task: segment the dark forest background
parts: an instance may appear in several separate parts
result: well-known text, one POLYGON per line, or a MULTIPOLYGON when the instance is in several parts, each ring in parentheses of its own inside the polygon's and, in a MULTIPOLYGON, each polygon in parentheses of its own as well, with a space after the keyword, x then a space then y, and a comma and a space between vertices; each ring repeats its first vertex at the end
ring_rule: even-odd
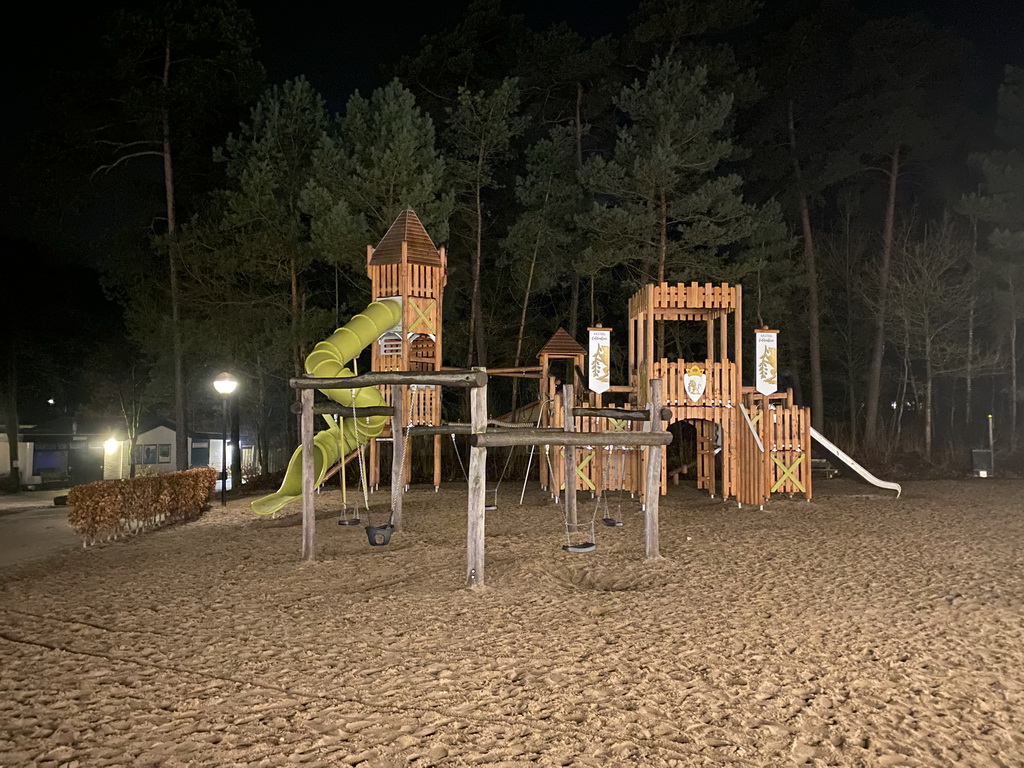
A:
MULTIPOLYGON (((985 445, 991 413, 1000 460, 1020 464, 1024 293, 1024 77, 1020 52, 970 44, 956 29, 919 14, 885 15, 858 3, 653 0, 602 9, 600 24, 539 26, 489 0, 447 13, 445 31, 423 37, 402 29, 338 29, 328 42, 353 47, 334 57, 321 33, 309 75, 275 82, 262 60, 256 21, 272 11, 223 1, 164 0, 92 13, 42 51, 21 61, 33 71, 6 99, 21 104, 3 144, 4 326, 0 388, 7 428, 67 414, 108 418, 131 431, 143 413, 165 416, 194 430, 217 430, 220 407, 210 381, 223 369, 238 376, 242 431, 257 448, 261 471, 275 471, 296 440, 288 382, 313 344, 369 301, 364 255, 404 207, 412 206, 450 258, 444 321, 447 366, 534 364, 536 351, 559 326, 582 339, 588 325, 613 326, 613 383, 624 383, 626 300, 642 284, 654 281, 727 281, 744 285, 745 326, 778 328, 783 377, 823 431, 871 465, 963 468, 970 448, 985 445)), ((703 333, 676 323, 665 328, 664 356, 703 359, 703 333)), ((490 407, 496 415, 513 406, 511 387, 497 387, 490 407)), ((303 23, 277 9, 274 24, 303 23)), ((269 69, 288 70, 278 51, 269 69)), ((445 403, 454 418, 462 403, 445 403)))

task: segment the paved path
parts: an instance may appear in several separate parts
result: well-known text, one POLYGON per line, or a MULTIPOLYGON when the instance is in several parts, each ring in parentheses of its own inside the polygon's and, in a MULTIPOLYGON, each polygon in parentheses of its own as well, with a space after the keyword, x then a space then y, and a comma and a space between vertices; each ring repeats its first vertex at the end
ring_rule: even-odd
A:
POLYGON ((50 554, 81 545, 81 540, 67 523, 67 507, 54 507, 53 501, 54 496, 66 493, 65 490, 32 492, 0 496, 0 567, 42 558, 50 554))

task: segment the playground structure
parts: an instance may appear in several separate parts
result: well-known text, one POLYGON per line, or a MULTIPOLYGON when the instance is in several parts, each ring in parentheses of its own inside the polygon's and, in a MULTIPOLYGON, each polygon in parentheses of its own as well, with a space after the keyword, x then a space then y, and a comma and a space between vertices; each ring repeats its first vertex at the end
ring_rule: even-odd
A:
MULTIPOLYGON (((692 422, 697 436, 696 487, 739 504, 762 506, 775 492, 812 497, 810 416, 808 409, 794 404, 791 392, 766 394, 742 385, 742 287, 705 283, 645 285, 629 300, 628 384, 607 387, 607 395, 585 389, 586 350, 561 328, 538 353, 538 366, 468 371, 442 368, 441 310, 447 271, 445 250, 436 248, 413 210, 403 211, 376 248, 367 247, 367 267, 373 299, 369 307, 315 347, 305 361, 306 376, 290 382, 300 393, 302 444, 293 454, 280 490, 251 504, 257 514, 272 514, 298 498, 303 498, 303 557, 310 560, 314 552, 313 491, 334 471, 358 456, 364 494, 380 482, 380 441, 392 441, 391 512, 387 526, 367 526, 371 544, 386 544, 402 520, 402 495, 410 480, 412 437, 433 437, 433 485, 441 484, 441 435, 470 435, 468 583, 483 584, 483 537, 487 447, 541 447, 545 461, 538 461, 541 485, 564 504, 567 533, 582 530, 576 514, 576 495, 581 489, 597 496, 616 490, 640 495, 644 506, 646 556, 658 557, 658 497, 667 491, 668 470, 664 449, 673 438, 661 423, 692 422), (530 415, 529 424, 509 424, 487 418, 487 378, 496 374, 539 380, 539 401, 518 411, 530 415), (703 322, 707 354, 695 361, 658 356, 664 323, 703 322), (470 387, 471 424, 442 425, 440 392, 443 386, 470 387), (371 349, 371 371, 358 375, 353 363, 368 345, 371 349), (324 416, 328 428, 313 436, 315 414, 324 416), (331 403, 313 404, 313 390, 320 389, 331 403)), ((569 542, 568 552, 590 551, 595 544, 569 542)), ((898 491, 900 486, 879 481, 857 465, 860 475, 898 491)), ((831 453, 852 466, 856 463, 829 443, 831 453)), ((774 372, 775 360, 761 360, 762 371, 774 372)))
MULTIPOLYGON (((751 386, 742 387, 742 287, 725 284, 667 284, 643 286, 629 301, 628 357, 629 385, 609 388, 607 399, 625 399, 624 407, 646 408, 649 381, 663 380, 668 424, 684 421, 694 424, 697 444, 696 473, 697 487, 716 497, 735 500, 739 504, 763 506, 773 493, 800 494, 809 500, 812 496, 810 410, 794 404, 791 391, 764 396, 751 386), (699 360, 669 359, 657 356, 659 323, 692 322, 705 324, 706 356, 699 360)), ((569 359, 574 370, 580 368, 587 352, 562 330, 541 351, 542 389, 553 404, 542 421, 545 426, 562 426, 562 392, 549 373, 552 360, 569 359)), ((600 415, 607 397, 593 393, 572 403, 576 431, 597 432, 636 430, 640 424, 623 416, 600 415)), ((624 490, 640 494, 646 503, 644 484, 648 453, 634 450, 625 453, 625 470, 608 490, 624 490)), ((591 451, 580 456, 576 488, 600 494, 607 477, 601 452, 591 451)), ((561 477, 563 456, 559 453, 552 455, 553 476, 561 477)), ((668 464, 662 461, 660 491, 667 492, 668 464)), ((541 463, 541 483, 547 485, 547 467, 541 463)))

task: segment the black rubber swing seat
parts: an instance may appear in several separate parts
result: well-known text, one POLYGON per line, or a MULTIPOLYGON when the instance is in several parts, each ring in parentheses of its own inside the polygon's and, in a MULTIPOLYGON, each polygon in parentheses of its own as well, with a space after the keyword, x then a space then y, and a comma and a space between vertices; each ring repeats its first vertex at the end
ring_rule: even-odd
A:
POLYGON ((622 527, 624 522, 611 518, 602 518, 602 521, 605 526, 612 527, 622 527))
POLYGON ((586 543, 562 545, 562 549, 567 552, 576 554, 589 553, 596 550, 596 543, 592 542, 584 542, 586 543))
POLYGON ((389 544, 394 528, 394 524, 390 524, 382 526, 376 526, 368 525, 365 528, 370 546, 384 546, 389 544))
POLYGON ((345 526, 356 526, 361 525, 361 520, 358 518, 353 518, 351 519, 342 519, 338 520, 338 525, 345 526))

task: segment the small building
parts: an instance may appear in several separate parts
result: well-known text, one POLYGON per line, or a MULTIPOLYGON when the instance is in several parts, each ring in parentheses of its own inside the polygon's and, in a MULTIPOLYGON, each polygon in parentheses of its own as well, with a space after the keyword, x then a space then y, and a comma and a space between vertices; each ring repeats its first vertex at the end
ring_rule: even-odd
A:
MULTIPOLYGON (((23 487, 69 487, 99 480, 122 479, 130 476, 132 460, 131 447, 123 423, 108 419, 62 417, 46 423, 22 429, 19 445, 19 460, 20 480, 23 487)), ((159 418, 144 418, 140 424, 135 449, 136 475, 162 474, 176 470, 176 434, 174 422, 159 418)), ((193 433, 188 440, 190 467, 212 467, 220 470, 223 451, 223 440, 221 434, 193 433)), ((0 467, 6 467, 8 460, 6 436, 0 434, 0 467)), ((243 464, 247 453, 251 462, 253 449, 243 444, 243 464)), ((230 467, 231 448, 229 444, 227 459, 230 467)))
MULTIPOLYGON (((22 438, 18 443, 19 471, 19 482, 22 486, 27 485, 32 474, 32 444, 24 441, 23 436, 25 430, 31 427, 31 425, 19 425, 19 434, 22 438)), ((10 452, 7 433, 4 425, 0 425, 0 477, 5 476, 10 465, 10 452)))

